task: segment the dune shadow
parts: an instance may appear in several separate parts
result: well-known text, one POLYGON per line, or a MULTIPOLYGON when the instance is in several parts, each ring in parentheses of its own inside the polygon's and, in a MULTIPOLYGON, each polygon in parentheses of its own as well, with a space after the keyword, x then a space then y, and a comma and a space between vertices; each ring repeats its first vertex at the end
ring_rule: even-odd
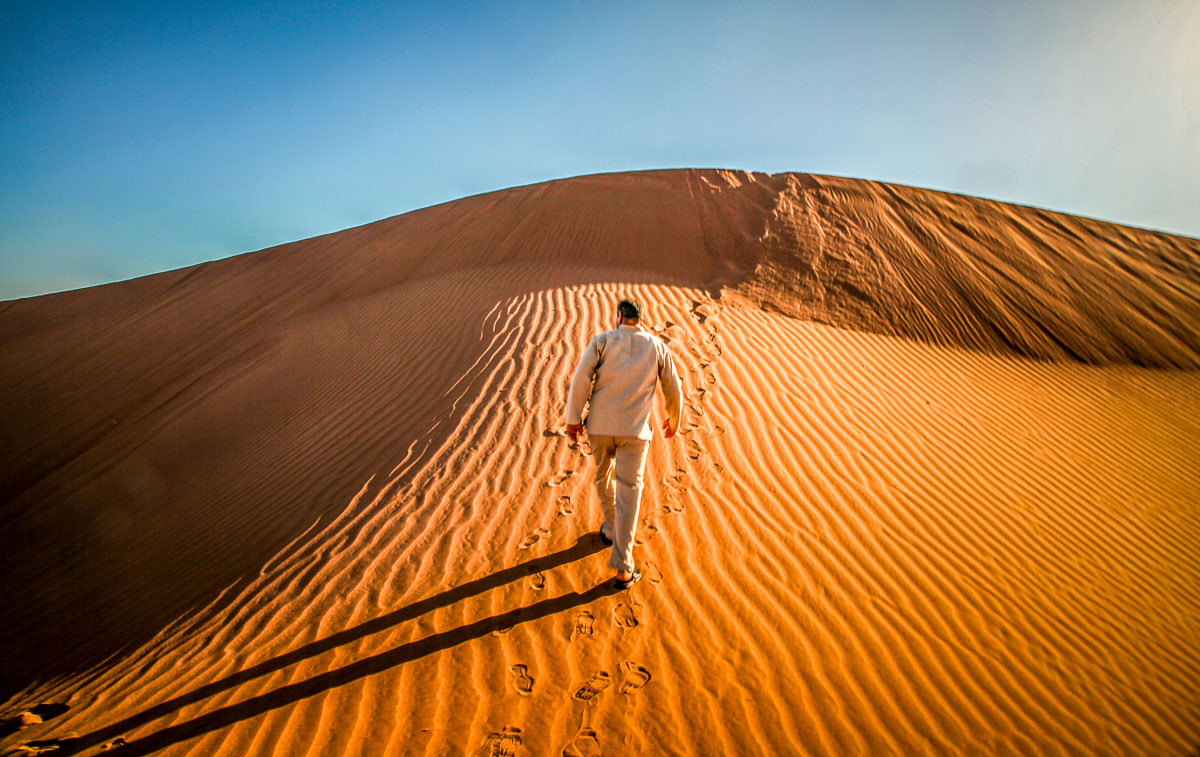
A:
MULTIPOLYGON (((415 641, 338 668, 166 728, 122 746, 119 753, 126 756, 147 754, 321 693, 396 666, 501 630, 568 610, 618 592, 607 581, 583 592, 572 592, 489 617, 415 641)), ((192 705, 253 680, 450 605, 520 579, 536 571, 548 570, 584 558, 605 548, 595 534, 584 535, 571 547, 493 573, 316 641, 173 698, 123 720, 77 738, 55 740, 56 754, 74 754, 110 741, 187 706, 192 705)))

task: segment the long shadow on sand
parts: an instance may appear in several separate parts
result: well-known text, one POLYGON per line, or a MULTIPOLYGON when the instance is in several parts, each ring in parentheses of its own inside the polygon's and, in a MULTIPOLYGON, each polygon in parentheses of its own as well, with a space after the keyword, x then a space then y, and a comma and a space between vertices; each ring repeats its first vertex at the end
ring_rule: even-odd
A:
MULTIPOLYGON (((200 716, 128 743, 118 751, 123 757, 148 754, 184 740, 188 740, 430 654, 442 651, 501 629, 556 614, 618 592, 608 581, 586 591, 564 594, 424 638, 200 716)), ((186 706, 191 705, 252 680, 428 613, 525 577, 537 570, 546 570, 581 559, 604 548, 594 533, 578 540, 572 547, 507 568, 340 632, 188 692, 114 724, 76 738, 42 743, 59 747, 55 754, 73 754, 109 741, 186 706)))

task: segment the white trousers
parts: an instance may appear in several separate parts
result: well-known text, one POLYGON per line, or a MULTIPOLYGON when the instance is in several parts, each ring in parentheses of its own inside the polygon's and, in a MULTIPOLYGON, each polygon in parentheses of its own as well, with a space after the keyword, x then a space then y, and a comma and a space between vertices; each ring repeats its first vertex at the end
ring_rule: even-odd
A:
POLYGON ((635 437, 589 436, 588 441, 596 464, 595 481, 604 516, 602 531, 614 541, 608 567, 621 571, 633 571, 633 547, 643 485, 643 476, 649 441, 635 437))

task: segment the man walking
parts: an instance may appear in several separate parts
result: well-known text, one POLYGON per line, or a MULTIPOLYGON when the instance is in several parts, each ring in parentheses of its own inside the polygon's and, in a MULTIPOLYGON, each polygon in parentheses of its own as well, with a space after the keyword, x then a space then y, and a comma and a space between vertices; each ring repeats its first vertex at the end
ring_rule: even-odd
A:
POLYGON ((591 451, 596 463, 595 482, 605 517, 599 537, 613 548, 608 566, 618 571, 613 585, 624 590, 640 579, 642 573, 635 568, 632 555, 648 445, 652 435, 649 419, 653 403, 656 382, 661 385, 666 401, 668 418, 663 423, 664 438, 673 438, 680 424, 681 386, 670 350, 665 343, 639 326, 643 308, 636 301, 625 299, 618 302, 616 328, 591 339, 573 376, 567 400, 566 431, 573 443, 585 426, 581 417, 586 403, 591 399, 586 425, 591 451))

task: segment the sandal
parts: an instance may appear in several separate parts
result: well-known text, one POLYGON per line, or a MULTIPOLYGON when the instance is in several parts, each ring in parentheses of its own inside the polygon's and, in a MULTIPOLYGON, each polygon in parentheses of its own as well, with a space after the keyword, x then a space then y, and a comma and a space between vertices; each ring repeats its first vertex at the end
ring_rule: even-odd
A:
POLYGON ((627 589, 641 579, 642 575, 640 570, 635 568, 630 578, 626 580, 614 579, 613 584, 614 587, 621 590, 627 589))

